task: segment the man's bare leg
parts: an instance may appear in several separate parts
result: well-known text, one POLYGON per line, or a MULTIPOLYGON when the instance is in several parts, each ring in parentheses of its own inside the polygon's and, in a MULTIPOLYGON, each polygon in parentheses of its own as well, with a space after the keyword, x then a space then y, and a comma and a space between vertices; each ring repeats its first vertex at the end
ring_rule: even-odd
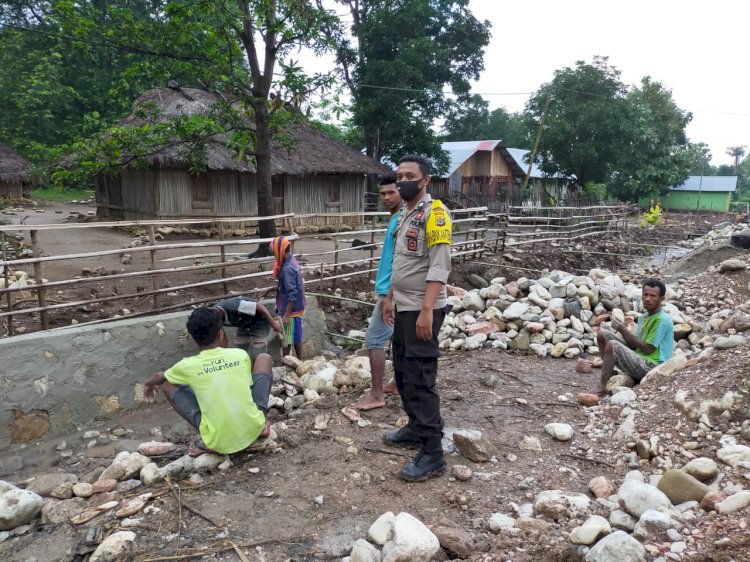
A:
POLYGON ((600 387, 595 393, 603 396, 606 391, 606 386, 608 381, 614 373, 615 364, 614 347, 611 341, 605 344, 603 348, 602 359, 603 363, 602 364, 601 372, 600 387))
POLYGON ((398 389, 394 379, 392 379, 389 383, 384 386, 383 391, 385 394, 389 394, 398 395, 398 389))
POLYGON ((369 349, 368 352, 370 363, 372 378, 372 386, 371 391, 367 392, 361 399, 351 405, 352 407, 359 410, 369 410, 385 407, 385 397, 383 383, 385 368, 385 350, 381 348, 379 349, 369 349))
POLYGON ((301 360, 302 358, 302 350, 303 348, 302 344, 294 344, 295 354, 297 358, 301 360))

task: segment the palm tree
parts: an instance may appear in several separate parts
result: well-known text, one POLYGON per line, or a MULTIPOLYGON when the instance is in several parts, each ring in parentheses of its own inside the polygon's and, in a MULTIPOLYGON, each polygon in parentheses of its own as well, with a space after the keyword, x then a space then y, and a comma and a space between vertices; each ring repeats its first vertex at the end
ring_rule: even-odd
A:
POLYGON ((736 194, 737 200, 741 200, 741 188, 744 180, 739 173, 739 166, 741 161, 746 153, 746 146, 733 146, 726 149, 726 154, 730 156, 734 159, 734 175, 739 176, 739 184, 738 191, 736 194))
POLYGON ((733 146, 726 149, 726 154, 730 156, 734 159, 734 164, 735 174, 737 174, 739 165, 746 153, 746 146, 733 146))

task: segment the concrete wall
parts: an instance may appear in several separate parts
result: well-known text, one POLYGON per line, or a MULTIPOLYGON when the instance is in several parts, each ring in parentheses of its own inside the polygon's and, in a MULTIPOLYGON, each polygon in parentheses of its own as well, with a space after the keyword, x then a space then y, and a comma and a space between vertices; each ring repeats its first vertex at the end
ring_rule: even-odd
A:
MULTIPOLYGON (((185 329, 188 311, 55 331, 33 333, 0 340, 0 363, 3 367, 0 377, 0 451, 13 443, 29 442, 48 436, 69 432, 93 419, 109 416, 139 406, 143 397, 143 382, 153 373, 167 368, 183 357, 197 353, 197 348, 185 329)), ((306 355, 314 355, 325 347, 325 320, 314 298, 308 298, 308 309, 304 321, 306 355)), ((271 352, 279 360, 279 342, 274 338, 271 352)), ((235 330, 227 329, 231 344, 235 330)))

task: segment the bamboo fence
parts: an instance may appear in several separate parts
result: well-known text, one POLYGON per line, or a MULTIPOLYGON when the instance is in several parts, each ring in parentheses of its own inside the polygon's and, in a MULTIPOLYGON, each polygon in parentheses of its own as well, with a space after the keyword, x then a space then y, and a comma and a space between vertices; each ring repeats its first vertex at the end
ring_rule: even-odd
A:
MULTIPOLYGON (((4 307, 0 308, 0 320, 5 320, 8 335, 14 335, 13 320, 22 315, 38 316, 38 327, 44 331, 52 328, 54 313, 84 307, 92 308, 105 303, 149 299, 148 304, 142 303, 141 310, 117 316, 128 318, 173 311, 238 294, 264 293, 276 288, 270 272, 272 258, 249 258, 246 253, 230 253, 226 249, 267 244, 273 239, 244 239, 224 238, 224 225, 265 220, 281 220, 291 224, 293 213, 269 217, 135 221, 31 225, 0 225, 4 287, 0 289, 0 299, 5 298, 4 307), (56 255, 43 255, 41 237, 54 231, 122 227, 143 227, 148 233, 148 243, 140 246, 56 255), (47 280, 44 275, 50 275, 61 261, 86 260, 87 264, 105 257, 141 253, 148 255, 148 268, 118 273, 47 280), (178 242, 157 240, 158 228, 165 226, 184 226, 198 224, 209 225, 219 230, 219 239, 178 242), (101 296, 92 291, 91 298, 70 298, 64 291, 85 285, 124 281, 144 280, 150 289, 101 296), (6 253, 6 235, 10 233, 28 233, 33 256, 8 260, 6 253), (177 285, 159 286, 163 279, 201 271, 218 272, 214 278, 177 285), (33 284, 13 284, 15 270, 33 267, 33 284), (204 253, 159 259, 166 251, 198 249, 204 253), (201 264, 174 265, 175 261, 197 259, 205 260, 201 264), (178 295, 178 302, 164 304, 163 297, 178 295), (247 289, 248 282, 261 285, 247 289), (253 267, 256 271, 236 271, 253 267), (219 253, 205 253, 208 248, 219 253)), ((337 232, 323 236, 301 236, 293 233, 287 236, 293 243, 313 240, 326 242, 331 249, 295 254, 300 261, 307 285, 318 285, 319 289, 329 284, 334 291, 339 284, 353 277, 366 275, 370 281, 376 271, 385 228, 370 228, 356 231, 337 232), (352 237, 364 238, 365 244, 351 245, 352 237), (363 258, 351 252, 368 252, 363 258)), ((487 208, 453 210, 454 226, 453 257, 459 259, 481 258, 486 250, 487 208)), ((111 321, 109 317, 75 324, 79 326, 111 321)), ((381 217, 384 213, 362 213, 363 219, 381 217)))

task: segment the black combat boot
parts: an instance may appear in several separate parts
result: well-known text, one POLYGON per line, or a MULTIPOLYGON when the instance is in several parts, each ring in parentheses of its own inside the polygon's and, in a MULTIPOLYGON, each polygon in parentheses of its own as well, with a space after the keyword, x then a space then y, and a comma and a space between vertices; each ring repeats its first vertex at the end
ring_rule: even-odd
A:
POLYGON ((399 475, 402 479, 411 482, 421 482, 433 477, 442 475, 446 469, 446 465, 443 459, 442 439, 441 435, 422 438, 422 448, 415 458, 402 469, 399 475))
POLYGON ((384 433, 383 442, 388 445, 409 448, 420 448, 422 443, 418 435, 407 425, 398 430, 384 433))

